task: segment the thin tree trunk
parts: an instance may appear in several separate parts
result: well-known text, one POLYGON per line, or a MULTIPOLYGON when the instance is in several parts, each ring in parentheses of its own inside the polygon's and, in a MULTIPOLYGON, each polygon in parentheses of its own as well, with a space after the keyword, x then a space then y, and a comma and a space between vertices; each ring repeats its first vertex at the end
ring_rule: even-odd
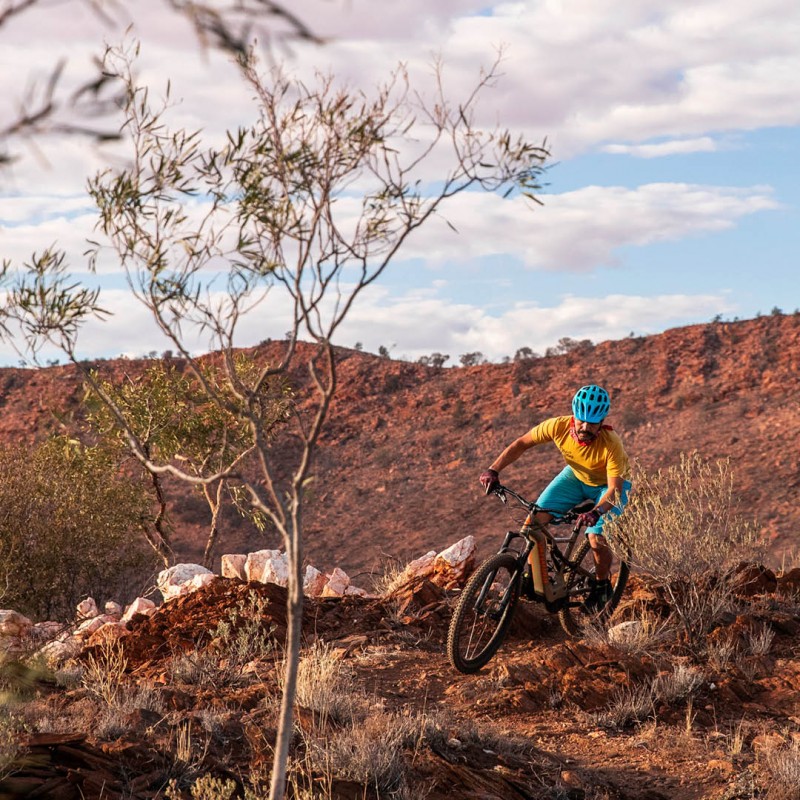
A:
POLYGON ((224 481, 220 481, 217 486, 216 497, 212 496, 208 485, 203 485, 203 492, 210 510, 211 510, 211 519, 210 528, 204 552, 202 565, 210 570, 213 559, 213 550, 217 541, 222 503, 221 498, 224 485, 224 481))
POLYGON ((289 576, 287 596, 287 625, 286 650, 283 691, 270 786, 269 800, 282 800, 285 795, 289 747, 292 738, 294 705, 296 695, 302 628, 303 596, 302 573, 302 544, 299 526, 299 515, 296 511, 293 523, 292 546, 289 550, 289 576))

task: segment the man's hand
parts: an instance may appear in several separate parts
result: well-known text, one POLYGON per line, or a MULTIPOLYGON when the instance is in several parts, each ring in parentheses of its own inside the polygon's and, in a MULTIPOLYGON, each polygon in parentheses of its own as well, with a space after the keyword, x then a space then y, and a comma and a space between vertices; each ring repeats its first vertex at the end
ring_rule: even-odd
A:
POLYGON ((595 508, 578 516, 577 521, 580 525, 587 528, 592 527, 595 525, 601 516, 601 512, 595 508))
POLYGON ((499 483, 499 474, 496 470, 489 468, 480 475, 479 480, 484 488, 486 494, 489 494, 499 483))

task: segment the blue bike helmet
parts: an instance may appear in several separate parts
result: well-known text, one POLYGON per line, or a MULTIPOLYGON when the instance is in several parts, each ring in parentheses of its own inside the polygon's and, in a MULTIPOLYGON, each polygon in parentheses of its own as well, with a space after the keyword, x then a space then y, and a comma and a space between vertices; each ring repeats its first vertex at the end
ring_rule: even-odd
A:
POLYGON ((587 385, 580 388, 576 393, 572 402, 573 415, 580 421, 591 423, 599 423, 606 417, 610 410, 610 401, 608 393, 602 388, 596 385, 587 385))

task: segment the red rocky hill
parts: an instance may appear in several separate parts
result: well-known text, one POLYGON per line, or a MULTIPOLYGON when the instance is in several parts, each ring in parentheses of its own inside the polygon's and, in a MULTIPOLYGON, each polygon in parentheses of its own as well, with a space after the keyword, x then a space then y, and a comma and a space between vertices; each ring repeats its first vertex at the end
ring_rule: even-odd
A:
MULTIPOLYGON (((405 561, 432 549, 439 550, 467 534, 475 535, 482 551, 493 549, 509 521, 499 505, 483 497, 476 477, 508 442, 545 417, 567 412, 575 387, 592 381, 606 386, 612 397, 611 423, 621 434, 631 457, 648 470, 677 463, 681 453, 696 450, 708 458, 730 458, 743 507, 757 517, 769 537, 775 559, 794 548, 798 515, 796 497, 800 479, 795 434, 800 429, 799 372, 800 368, 800 315, 771 315, 747 321, 710 323, 669 330, 661 334, 581 346, 561 355, 497 364, 445 369, 391 360, 352 350, 339 350, 339 389, 319 452, 314 492, 306 518, 308 560, 324 570, 338 565, 352 574, 375 569, 386 556, 405 561)), ((58 417, 78 407, 82 383, 73 366, 56 366, 38 370, 8 368, 0 370, 0 441, 32 440, 59 426, 58 417)), ((503 474, 506 481, 533 496, 559 465, 559 455, 549 447, 533 451, 503 474)), ((202 551, 204 511, 196 499, 188 495, 173 514, 181 560, 198 560, 202 551)), ((277 538, 261 535, 231 514, 223 528, 220 553, 279 547, 277 538)), ((141 368, 142 361, 108 361, 97 365, 108 375, 141 368)), ((265 343, 254 351, 260 356, 276 355, 280 342, 265 343)))

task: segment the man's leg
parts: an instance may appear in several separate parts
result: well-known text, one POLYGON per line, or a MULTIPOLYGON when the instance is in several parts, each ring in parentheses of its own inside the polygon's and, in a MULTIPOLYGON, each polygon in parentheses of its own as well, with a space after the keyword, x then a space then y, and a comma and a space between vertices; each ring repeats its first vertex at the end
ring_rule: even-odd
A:
POLYGON ((613 558, 611 550, 608 546, 604 536, 592 533, 588 533, 588 540, 592 550, 595 566, 596 579, 600 581, 609 579, 613 558))
MULTIPOLYGON (((587 536, 594 558, 597 580, 601 581, 609 579, 613 559, 613 555, 602 532, 605 522, 612 519, 621 513, 628 500, 628 494, 631 488, 631 482, 626 480, 623 484, 622 492, 616 499, 614 507, 601 517, 594 526, 586 530, 587 536)), ((599 503, 600 498, 607 491, 607 487, 603 486, 595 490, 597 494, 594 500, 599 503)))

